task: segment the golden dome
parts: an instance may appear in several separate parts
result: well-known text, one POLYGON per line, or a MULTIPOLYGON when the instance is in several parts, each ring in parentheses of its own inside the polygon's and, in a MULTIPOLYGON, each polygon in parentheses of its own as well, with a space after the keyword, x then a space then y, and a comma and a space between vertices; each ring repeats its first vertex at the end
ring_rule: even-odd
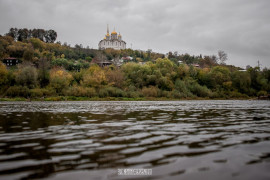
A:
POLYGON ((106 37, 104 37, 104 40, 106 40, 106 37))
POLYGON ((114 30, 111 34, 116 34, 118 33, 114 30))
POLYGON ((110 36, 108 32, 106 35, 106 36, 110 36))

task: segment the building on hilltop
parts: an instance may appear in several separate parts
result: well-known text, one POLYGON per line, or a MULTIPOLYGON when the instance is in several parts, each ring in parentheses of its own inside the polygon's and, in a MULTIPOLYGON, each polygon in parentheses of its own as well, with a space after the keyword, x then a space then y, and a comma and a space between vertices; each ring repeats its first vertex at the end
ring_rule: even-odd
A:
POLYGON ((109 28, 107 25, 107 33, 104 38, 104 39, 100 41, 98 45, 99 47, 99 49, 103 49, 112 48, 118 50, 122 49, 126 49, 126 42, 122 40, 122 37, 120 33, 118 35, 117 32, 114 30, 111 34, 110 36, 109 32, 109 28))

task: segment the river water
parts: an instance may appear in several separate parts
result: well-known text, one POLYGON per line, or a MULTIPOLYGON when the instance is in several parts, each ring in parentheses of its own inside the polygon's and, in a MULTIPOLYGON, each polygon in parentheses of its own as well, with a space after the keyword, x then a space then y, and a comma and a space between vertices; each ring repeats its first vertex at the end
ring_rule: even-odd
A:
POLYGON ((194 101, 108 102, 0 102, 0 179, 37 179, 41 178, 50 179, 172 179, 253 179, 270 179, 270 101, 223 100, 217 101, 194 101), (136 175, 132 176, 118 175, 119 169, 140 169, 151 170, 152 175, 136 175))

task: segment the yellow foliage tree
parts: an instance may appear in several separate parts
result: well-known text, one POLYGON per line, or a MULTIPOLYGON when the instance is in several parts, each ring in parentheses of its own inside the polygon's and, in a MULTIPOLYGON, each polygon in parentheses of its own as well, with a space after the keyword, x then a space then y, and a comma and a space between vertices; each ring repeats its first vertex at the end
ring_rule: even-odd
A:
POLYGON ((82 80, 81 84, 88 87, 99 87, 107 84, 107 79, 104 70, 99 67, 100 66, 95 65, 93 66, 92 66, 87 70, 83 76, 83 80, 82 80))
POLYGON ((54 88, 55 89, 57 93, 62 93, 64 89, 68 87, 73 79, 72 75, 63 69, 52 69, 50 72, 50 86, 54 88))

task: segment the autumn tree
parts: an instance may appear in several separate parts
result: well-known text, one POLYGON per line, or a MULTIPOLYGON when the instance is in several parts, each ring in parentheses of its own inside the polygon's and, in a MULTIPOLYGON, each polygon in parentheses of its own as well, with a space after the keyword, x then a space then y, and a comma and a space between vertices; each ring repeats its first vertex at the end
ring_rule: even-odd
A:
POLYGON ((70 84, 73 79, 72 75, 68 72, 63 69, 59 68, 55 68, 50 71, 50 86, 55 89, 56 93, 61 94, 63 93, 63 89, 64 91, 70 84))
POLYGON ((9 36, 0 36, 0 59, 1 59, 8 56, 8 52, 7 48, 11 43, 12 45, 13 39, 13 38, 9 36))
POLYGON ((8 54, 9 54, 9 56, 13 57, 22 58, 25 51, 29 49, 31 49, 31 45, 27 43, 18 41, 16 42, 12 42, 12 44, 8 45, 6 49, 8 54))
POLYGON ((83 76, 83 80, 82 80, 81 84, 87 87, 94 87, 96 88, 107 84, 107 81, 105 73, 103 69, 96 65, 94 65, 90 67, 83 76))
POLYGON ((124 75, 120 68, 112 67, 114 68, 108 68, 108 70, 106 70, 106 77, 108 81, 109 85, 114 86, 120 88, 124 87, 123 86, 124 80, 124 75))
POLYGON ((45 47, 44 42, 43 43, 40 39, 36 38, 32 38, 29 40, 32 45, 34 49, 37 49, 41 51, 45 48, 43 47, 45 47))

